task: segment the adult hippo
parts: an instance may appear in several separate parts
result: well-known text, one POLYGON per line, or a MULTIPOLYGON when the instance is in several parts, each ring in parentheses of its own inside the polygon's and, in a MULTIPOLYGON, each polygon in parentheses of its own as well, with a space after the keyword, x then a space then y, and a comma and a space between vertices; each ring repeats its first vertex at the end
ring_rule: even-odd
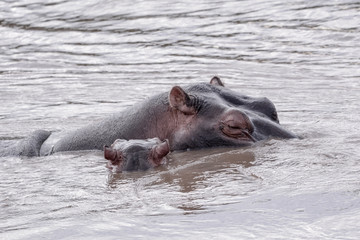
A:
POLYGON ((29 156, 40 155, 45 155, 56 152, 81 150, 102 149, 104 145, 110 145, 117 139, 144 139, 157 137, 162 140, 169 139, 170 150, 180 150, 224 146, 247 146, 259 141, 270 138, 292 138, 296 136, 285 129, 280 125, 274 104, 266 98, 255 98, 246 96, 225 87, 221 80, 217 77, 213 77, 209 83, 199 83, 182 87, 174 86, 169 92, 161 93, 111 116, 100 122, 94 123, 71 132, 51 134, 45 131, 39 131, 22 143, 14 149, 6 150, 12 154, 29 156), (27 146, 33 148, 28 151, 27 146), (15 149, 22 149, 21 153, 15 149))

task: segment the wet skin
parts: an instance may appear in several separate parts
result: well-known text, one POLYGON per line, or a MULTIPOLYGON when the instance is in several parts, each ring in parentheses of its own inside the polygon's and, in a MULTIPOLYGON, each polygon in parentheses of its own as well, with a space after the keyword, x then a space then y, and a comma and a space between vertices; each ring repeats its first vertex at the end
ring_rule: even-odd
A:
POLYGON ((151 138, 153 139, 135 140, 131 140, 117 139, 110 147, 106 146, 104 148, 104 156, 108 161, 107 167, 114 172, 145 170, 156 167, 164 163, 166 159, 166 155, 170 152, 170 148, 168 140, 162 141, 158 138, 151 138))
MULTIPOLYGON (((169 139, 170 150, 179 150, 225 146, 249 146, 255 142, 271 138, 292 138, 296 136, 280 125, 274 104, 268 98, 255 98, 246 96, 225 87, 218 77, 213 77, 209 83, 199 83, 182 87, 174 86, 170 91, 158 94, 123 111, 115 114, 98 123, 94 123, 71 132, 51 134, 44 142, 34 144, 41 147, 40 151, 30 151, 45 155, 56 152, 97 149, 102 150, 104 145, 110 145, 117 139, 145 139, 157 137, 162 140, 169 139)), ((35 139, 43 139, 36 136, 35 139)))

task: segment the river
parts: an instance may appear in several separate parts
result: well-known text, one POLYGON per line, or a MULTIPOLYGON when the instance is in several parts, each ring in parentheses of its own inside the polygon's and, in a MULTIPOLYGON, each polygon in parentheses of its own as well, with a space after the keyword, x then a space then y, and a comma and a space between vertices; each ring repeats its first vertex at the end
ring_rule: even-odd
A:
POLYGON ((224 81, 227 87, 252 97, 267 97, 275 103, 281 124, 298 135, 299 139, 265 141, 248 148, 206 149, 171 153, 168 163, 151 171, 114 174, 107 169, 102 153, 97 151, 71 152, 36 158, 0 157, 0 239, 355 239, 359 239, 360 232, 360 2, 353 0, 308 1, 304 0, 207 1, 81 0, 4 0, 0 5, 0 141, 11 141, 25 137, 33 130, 44 129, 56 132, 78 128, 122 110, 159 92, 169 91, 172 86, 208 81, 216 74, 224 81))

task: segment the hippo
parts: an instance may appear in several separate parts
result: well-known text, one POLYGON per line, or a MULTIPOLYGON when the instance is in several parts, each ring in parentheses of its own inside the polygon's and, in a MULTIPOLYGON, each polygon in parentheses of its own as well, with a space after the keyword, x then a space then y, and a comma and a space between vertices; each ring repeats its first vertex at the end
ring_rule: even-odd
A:
POLYGON ((37 131, 27 141, 19 142, 20 146, 4 150, 6 154, 26 156, 41 156, 66 151, 89 150, 95 149, 102 150, 104 145, 110 146, 116 139, 145 139, 158 137, 162 141, 168 138, 170 151, 225 146, 240 147, 249 146, 257 142, 271 138, 278 138, 283 139, 296 137, 297 136, 280 125, 277 112, 273 103, 266 97, 255 98, 244 95, 226 87, 219 77, 215 76, 207 83, 198 83, 185 86, 173 86, 170 91, 157 94, 124 110, 102 120, 69 132, 61 133, 50 133, 46 131, 37 131), (33 148, 31 150, 25 148, 33 148))
POLYGON ((156 137, 157 138, 134 140, 136 139, 128 140, 122 139, 118 139, 109 147, 104 145, 104 156, 108 161, 107 167, 114 172, 145 170, 159 166, 166 161, 166 157, 170 151, 169 141, 166 139, 163 141, 156 137))
POLYGON ((39 156, 40 156, 40 150, 43 143, 51 134, 51 132, 43 130, 36 130, 27 137, 23 139, 22 139, 15 144, 11 143, 4 144, 3 142, 0 142, 0 157, 5 156, 13 155, 30 157, 39 156))

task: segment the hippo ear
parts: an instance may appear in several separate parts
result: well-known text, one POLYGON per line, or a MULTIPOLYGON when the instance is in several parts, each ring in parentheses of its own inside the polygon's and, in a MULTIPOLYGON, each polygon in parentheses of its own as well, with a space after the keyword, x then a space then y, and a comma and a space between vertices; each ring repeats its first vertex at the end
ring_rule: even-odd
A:
POLYGON ((110 160, 112 164, 117 165, 115 164, 119 164, 122 161, 123 157, 121 152, 115 150, 107 146, 104 146, 104 155, 105 159, 110 160))
POLYGON ((153 148, 153 156, 152 160, 155 165, 153 166, 157 166, 161 164, 161 162, 163 159, 170 151, 169 141, 166 139, 165 141, 159 144, 153 148))
POLYGON ((165 141, 159 144, 155 147, 155 151, 158 157, 161 158, 165 157, 170 151, 170 148, 168 139, 165 140, 165 141))
POLYGON ((224 87, 224 83, 221 81, 219 77, 215 76, 210 80, 210 84, 218 86, 220 86, 224 87))
POLYGON ((195 107, 191 106, 191 100, 189 96, 181 87, 177 86, 176 86, 172 88, 169 95, 169 99, 170 105, 171 107, 176 109, 187 115, 192 115, 196 113, 195 107))

